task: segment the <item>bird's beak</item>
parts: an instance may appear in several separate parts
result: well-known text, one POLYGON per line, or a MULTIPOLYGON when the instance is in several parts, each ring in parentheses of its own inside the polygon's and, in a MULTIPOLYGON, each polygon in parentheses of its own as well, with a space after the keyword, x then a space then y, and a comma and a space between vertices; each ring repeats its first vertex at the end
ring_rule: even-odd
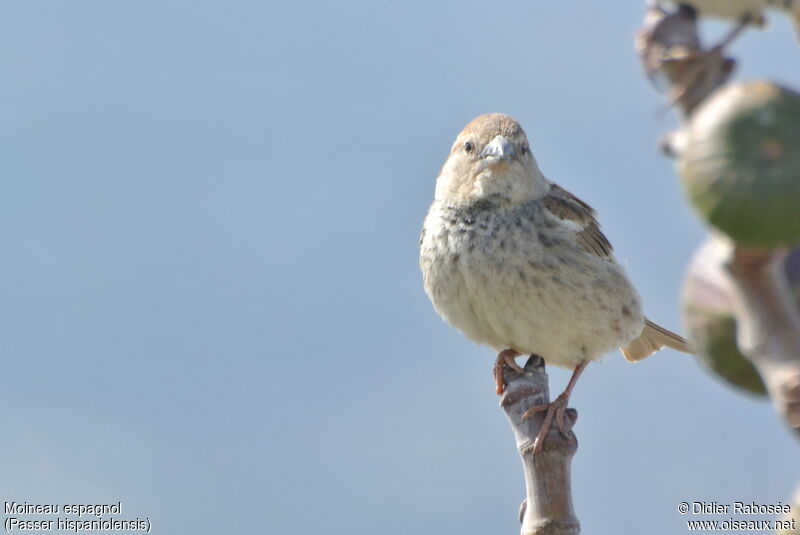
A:
POLYGON ((481 159, 485 160, 487 164, 493 165, 505 162, 517 155, 513 144, 502 135, 498 135, 489 143, 484 148, 480 155, 481 159))

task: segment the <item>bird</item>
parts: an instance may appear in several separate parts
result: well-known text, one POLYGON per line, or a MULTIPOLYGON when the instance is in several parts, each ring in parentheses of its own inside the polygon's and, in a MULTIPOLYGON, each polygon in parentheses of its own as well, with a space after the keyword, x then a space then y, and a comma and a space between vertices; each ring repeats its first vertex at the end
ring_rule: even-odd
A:
POLYGON ((565 391, 549 404, 530 408, 523 417, 544 411, 545 417, 533 449, 540 452, 545 436, 554 420, 562 433, 566 434, 565 411, 576 382, 588 364, 618 347, 628 361, 638 361, 665 346, 684 352, 692 352, 687 340, 644 317, 641 298, 613 254, 610 242, 602 232, 592 207, 545 177, 538 166, 523 128, 514 118, 499 112, 476 116, 458 135, 436 179, 433 201, 424 220, 420 240, 420 265, 425 290, 439 316, 473 341, 499 351, 493 371, 498 395, 504 393, 503 367, 523 371, 513 358, 524 354, 539 355, 546 364, 574 370, 565 391))
MULTIPOLYGON (((800 39, 800 0, 672 0, 673 4, 689 6, 697 11, 700 15, 737 22, 743 25, 752 24, 758 26, 764 26, 766 22, 764 13, 767 9, 771 8, 786 12, 792 18, 797 34, 800 39)), ((664 0, 655 0, 659 3, 664 0)))

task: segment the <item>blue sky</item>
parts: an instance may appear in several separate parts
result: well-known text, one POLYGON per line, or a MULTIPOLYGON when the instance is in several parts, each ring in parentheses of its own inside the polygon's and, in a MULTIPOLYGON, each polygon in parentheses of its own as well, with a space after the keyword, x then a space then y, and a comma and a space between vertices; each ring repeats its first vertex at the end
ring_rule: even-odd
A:
MULTIPOLYGON (((679 330, 679 296, 683 270, 706 232, 684 201, 671 164, 655 150, 660 135, 674 123, 640 72, 632 40, 644 12, 638 3, 606 9, 596 2, 230 2, 5 2, 0 9, 0 223, 4 261, 0 263, 0 361, 2 365, 0 467, 1 499, 42 503, 123 503, 125 517, 150 517, 155 533, 368 533, 407 534, 513 532, 524 488, 514 443, 491 383, 492 350, 475 345, 439 320, 423 293, 416 244, 437 172, 461 126, 480 113, 500 110, 521 120, 543 172, 594 206, 608 236, 641 292, 650 318, 679 330)), ((785 502, 797 483, 797 447, 768 404, 740 395, 704 373, 690 356, 665 351, 635 366, 614 353, 585 372, 571 402, 580 413, 573 480, 576 511, 587 532, 642 532, 669 535, 686 529, 677 503, 695 500, 785 502)), ((773 14, 770 30, 749 32, 733 47, 743 78, 767 76, 800 88, 800 53, 788 22, 773 14)), ((551 390, 561 390, 569 372, 551 369, 551 390)))

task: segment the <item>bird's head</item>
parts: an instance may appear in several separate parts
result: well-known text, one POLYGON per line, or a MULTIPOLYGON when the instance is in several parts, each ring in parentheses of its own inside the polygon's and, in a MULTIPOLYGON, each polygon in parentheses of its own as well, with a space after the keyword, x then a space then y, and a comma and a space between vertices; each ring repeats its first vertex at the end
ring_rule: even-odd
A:
POLYGON ((524 202, 545 196, 550 185, 542 175, 532 154, 525 132, 516 120, 504 114, 493 113, 482 115, 472 120, 457 137, 447 160, 443 166, 437 179, 435 199, 457 203, 468 203, 495 195, 514 203, 524 202))

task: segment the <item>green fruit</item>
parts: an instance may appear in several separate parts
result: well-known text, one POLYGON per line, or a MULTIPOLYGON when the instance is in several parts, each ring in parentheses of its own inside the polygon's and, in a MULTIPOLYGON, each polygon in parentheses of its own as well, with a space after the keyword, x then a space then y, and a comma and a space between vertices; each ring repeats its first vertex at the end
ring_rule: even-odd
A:
MULTIPOLYGON (((729 384, 756 395, 766 395, 766 389, 758 372, 751 362, 739 351, 736 340, 737 324, 733 308, 733 289, 729 275, 723 266, 730 254, 732 245, 728 240, 718 236, 712 236, 696 251, 684 280, 682 302, 684 330, 702 366, 729 384)), ((789 251, 783 262, 784 273, 788 284, 787 290, 793 302, 800 308, 800 245, 789 251)))
POLYGON ((763 81, 755 81, 727 86, 713 93, 692 115, 686 133, 686 146, 678 164, 683 183, 691 202, 704 219, 738 243, 751 246, 772 247, 800 242, 800 93, 763 81))
POLYGON ((709 371, 729 384, 755 395, 766 396, 766 389, 759 374, 751 362, 739 351, 736 340, 737 323, 733 313, 730 285, 726 274, 722 268, 726 252, 726 243, 719 239, 712 237, 696 252, 684 281, 682 303, 682 313, 685 332, 691 343, 699 363, 709 371))
MULTIPOLYGON (((744 357, 738 349, 736 342, 736 320, 731 316, 720 315, 719 317, 707 317, 707 323, 703 328, 695 329, 687 333, 694 346, 700 348, 696 356, 698 360, 706 369, 730 384, 753 394, 762 396, 767 394, 763 381, 752 363, 744 357)), ((698 316, 709 313, 705 311, 688 308, 684 312, 688 322, 695 322, 693 315, 698 316)))

